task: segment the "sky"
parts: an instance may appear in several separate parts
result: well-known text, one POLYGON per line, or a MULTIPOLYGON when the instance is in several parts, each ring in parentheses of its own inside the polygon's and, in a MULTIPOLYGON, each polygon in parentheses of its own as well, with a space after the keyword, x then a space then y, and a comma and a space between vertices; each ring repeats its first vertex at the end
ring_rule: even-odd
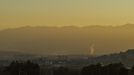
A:
POLYGON ((11 28, 23 26, 28 26, 26 25, 33 26, 64 26, 73 25, 77 26, 94 25, 120 25, 128 23, 134 23, 134 0, 0 0, 0 29, 11 28))

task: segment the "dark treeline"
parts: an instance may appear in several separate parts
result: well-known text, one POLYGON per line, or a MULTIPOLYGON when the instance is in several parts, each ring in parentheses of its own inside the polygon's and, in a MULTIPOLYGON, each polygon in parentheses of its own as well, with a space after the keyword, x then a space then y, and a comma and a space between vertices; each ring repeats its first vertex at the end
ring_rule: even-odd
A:
POLYGON ((112 64, 106 65, 105 66, 101 64, 91 65, 83 67, 81 70, 76 71, 72 71, 68 68, 62 67, 57 68, 56 72, 53 73, 53 75, 134 75, 134 68, 133 66, 130 70, 130 68, 126 68, 122 63, 116 63, 112 64))
POLYGON ((1 69, 1 71, 0 75, 40 75, 40 66, 39 65, 34 63, 30 61, 23 62, 13 61, 11 64, 3 69, 1 69))
MULTIPOLYGON (((101 64, 93 65, 88 66, 83 68, 81 72, 82 75, 128 75, 130 70, 125 67, 124 66, 123 64, 119 63, 115 64, 110 64, 106 66, 102 66, 101 64)), ((132 74, 134 75, 134 73, 132 74)))
POLYGON ((6 67, 0 67, 0 75, 134 75, 134 67, 130 68, 126 68, 122 63, 117 63, 106 65, 99 64, 86 66, 80 69, 67 67, 51 67, 51 68, 48 66, 49 67, 44 69, 44 66, 42 69, 42 66, 40 66, 37 64, 30 61, 22 62, 15 61, 13 62, 8 66, 6 67))

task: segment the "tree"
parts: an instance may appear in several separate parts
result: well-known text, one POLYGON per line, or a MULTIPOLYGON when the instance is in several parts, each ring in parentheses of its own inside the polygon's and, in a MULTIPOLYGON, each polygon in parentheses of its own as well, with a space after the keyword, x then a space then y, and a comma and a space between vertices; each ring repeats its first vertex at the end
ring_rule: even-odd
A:
POLYGON ((82 75, 101 75, 101 72, 102 68, 101 64, 96 64, 98 65, 91 65, 83 68, 81 72, 82 75))
POLYGON ((30 61, 24 62, 13 61, 8 67, 7 70, 13 75, 39 75, 40 69, 39 65, 34 63, 30 61))
POLYGON ((53 75, 69 75, 69 71, 68 68, 63 67, 59 67, 53 71, 53 75))
POLYGON ((124 66, 122 63, 118 63, 114 64, 110 64, 105 66, 101 66, 101 64, 93 65, 88 66, 83 68, 81 74, 82 75, 128 75, 128 71, 130 71, 126 68, 124 66))
POLYGON ((127 68, 123 67, 121 67, 120 70, 119 75, 128 75, 129 71, 127 68))

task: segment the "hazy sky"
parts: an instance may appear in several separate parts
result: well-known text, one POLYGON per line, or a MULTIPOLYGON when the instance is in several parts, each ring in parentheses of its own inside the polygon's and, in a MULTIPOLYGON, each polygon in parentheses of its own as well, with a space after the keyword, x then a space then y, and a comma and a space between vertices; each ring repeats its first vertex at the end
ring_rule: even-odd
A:
POLYGON ((119 25, 127 23, 134 23, 134 0, 0 0, 0 29, 5 28, 12 27, 16 27, 28 25, 34 26, 38 25, 49 26, 55 26, 60 25, 58 26, 71 25, 93 25, 97 24, 102 25, 119 25))

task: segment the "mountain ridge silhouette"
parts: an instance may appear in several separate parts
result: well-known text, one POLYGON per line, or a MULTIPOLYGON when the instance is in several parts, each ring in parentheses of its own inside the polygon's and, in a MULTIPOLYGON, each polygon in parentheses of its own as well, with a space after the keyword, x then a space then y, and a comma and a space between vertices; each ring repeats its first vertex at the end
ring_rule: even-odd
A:
POLYGON ((127 50, 129 48, 134 48, 133 43, 134 45, 134 34, 133 34, 134 32, 133 27, 134 29, 134 24, 125 24, 127 25, 117 26, 89 26, 79 27, 73 26, 55 27, 41 27, 43 26, 36 27, 32 27, 30 26, 17 28, 9 29, 4 30, 0 31, 0 50, 14 50, 31 53, 44 54, 90 54, 89 51, 91 45, 94 44, 95 44, 95 54, 103 54, 110 53, 119 52, 123 50, 127 50))

